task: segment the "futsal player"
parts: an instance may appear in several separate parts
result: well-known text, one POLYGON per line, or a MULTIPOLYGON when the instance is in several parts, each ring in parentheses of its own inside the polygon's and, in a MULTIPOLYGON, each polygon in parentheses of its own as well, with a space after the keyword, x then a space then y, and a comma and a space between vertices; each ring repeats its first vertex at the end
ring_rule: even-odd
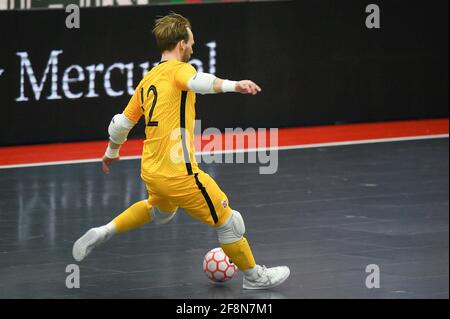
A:
POLYGON ((125 232, 151 222, 162 224, 169 222, 181 207, 191 216, 215 228, 220 245, 228 257, 244 274, 243 289, 264 289, 274 287, 282 283, 288 278, 290 271, 287 266, 267 268, 256 263, 245 234, 245 225, 241 214, 230 207, 227 196, 210 176, 199 168, 195 158, 194 144, 195 94, 212 94, 230 92, 255 95, 262 90, 251 80, 233 81, 221 79, 211 74, 197 72, 188 62, 193 52, 194 38, 190 22, 179 14, 172 13, 156 20, 153 32, 158 46, 162 53, 161 62, 147 73, 137 87, 123 113, 113 116, 108 128, 109 142, 102 163, 103 172, 109 174, 111 163, 119 159, 119 149, 126 140, 130 131, 144 115, 146 138, 144 142, 141 165, 141 176, 148 190, 148 198, 133 204, 108 224, 88 230, 73 246, 73 257, 78 261, 82 261, 95 247, 109 239, 115 234, 125 232))

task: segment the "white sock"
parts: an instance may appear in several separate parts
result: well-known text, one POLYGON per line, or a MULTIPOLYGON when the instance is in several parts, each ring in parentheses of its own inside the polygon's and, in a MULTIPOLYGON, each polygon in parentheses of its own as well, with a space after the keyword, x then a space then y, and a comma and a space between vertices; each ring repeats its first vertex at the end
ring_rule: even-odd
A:
POLYGON ((244 276, 250 279, 254 279, 258 278, 258 271, 259 265, 257 265, 252 268, 245 270, 243 270, 244 276))
POLYGON ((100 227, 106 231, 107 236, 105 237, 109 239, 111 237, 117 232, 116 230, 116 226, 113 220, 107 224, 100 227))

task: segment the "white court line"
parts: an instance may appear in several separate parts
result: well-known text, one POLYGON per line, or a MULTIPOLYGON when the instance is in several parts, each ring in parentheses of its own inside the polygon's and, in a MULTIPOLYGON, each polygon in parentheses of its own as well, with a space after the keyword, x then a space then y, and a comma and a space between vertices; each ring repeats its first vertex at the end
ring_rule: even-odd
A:
MULTIPOLYGON (((338 142, 308 144, 285 146, 254 148, 234 150, 223 150, 211 152, 196 152, 195 156, 204 155, 224 154, 237 153, 241 153, 261 151, 275 151, 284 150, 301 149, 327 147, 353 145, 366 144, 392 142, 419 140, 443 138, 449 138, 449 134, 437 134, 435 135, 413 136, 408 137, 390 138, 377 139, 361 140, 338 142)), ((8 165, 0 165, 0 169, 31 167, 44 166, 60 165, 86 163, 100 162, 102 158, 97 158, 93 159, 72 160, 48 162, 8 165)), ((121 160, 132 160, 139 159, 142 157, 140 156, 124 156, 119 159, 121 160)))

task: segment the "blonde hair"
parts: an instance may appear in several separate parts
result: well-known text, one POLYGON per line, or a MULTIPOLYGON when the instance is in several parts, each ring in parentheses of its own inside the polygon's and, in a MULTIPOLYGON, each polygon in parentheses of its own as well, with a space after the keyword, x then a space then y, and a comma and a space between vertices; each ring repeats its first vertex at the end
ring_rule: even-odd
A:
POLYGON ((191 25, 190 21, 181 15, 173 12, 163 17, 159 18, 155 21, 155 25, 152 32, 155 36, 158 48, 163 52, 168 50, 172 50, 177 44, 181 39, 188 43, 189 37, 187 27, 191 29, 191 25))

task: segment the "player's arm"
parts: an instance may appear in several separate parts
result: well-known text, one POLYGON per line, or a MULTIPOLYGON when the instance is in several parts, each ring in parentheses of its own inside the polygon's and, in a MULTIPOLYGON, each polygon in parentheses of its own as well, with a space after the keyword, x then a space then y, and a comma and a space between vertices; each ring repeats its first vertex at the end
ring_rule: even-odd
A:
POLYGON ((236 81, 225 80, 208 73, 198 72, 189 64, 185 63, 175 74, 175 82, 178 88, 185 90, 190 90, 200 94, 209 94, 231 92, 236 92, 244 94, 252 94, 254 95, 261 91, 261 88, 252 81, 248 80, 236 81))
POLYGON ((118 155, 121 145, 109 141, 107 149, 102 159, 102 169, 105 174, 109 174, 110 169, 109 167, 113 161, 115 161, 119 160, 119 155, 118 155), (117 156, 114 157, 114 153, 117 153, 117 156))
POLYGON ((109 142, 106 150, 102 160, 102 168, 105 174, 109 174, 109 167, 113 161, 119 160, 120 157, 119 152, 122 145, 127 139, 130 130, 137 124, 132 121, 123 113, 120 114, 116 114, 111 121, 108 128, 109 136, 109 142))
POLYGON ((209 94, 231 92, 237 92, 243 94, 250 94, 255 95, 261 91, 260 87, 252 81, 249 80, 233 81, 228 80, 219 78, 212 74, 199 72, 189 79, 187 85, 189 89, 197 93, 204 94, 209 94))
POLYGON ((128 104, 123 113, 114 115, 108 127, 109 139, 108 145, 102 160, 102 168, 104 173, 108 174, 110 169, 109 168, 112 162, 119 160, 120 157, 119 152, 122 145, 127 139, 129 132, 135 125, 143 114, 138 99, 139 90, 137 89, 128 104))

